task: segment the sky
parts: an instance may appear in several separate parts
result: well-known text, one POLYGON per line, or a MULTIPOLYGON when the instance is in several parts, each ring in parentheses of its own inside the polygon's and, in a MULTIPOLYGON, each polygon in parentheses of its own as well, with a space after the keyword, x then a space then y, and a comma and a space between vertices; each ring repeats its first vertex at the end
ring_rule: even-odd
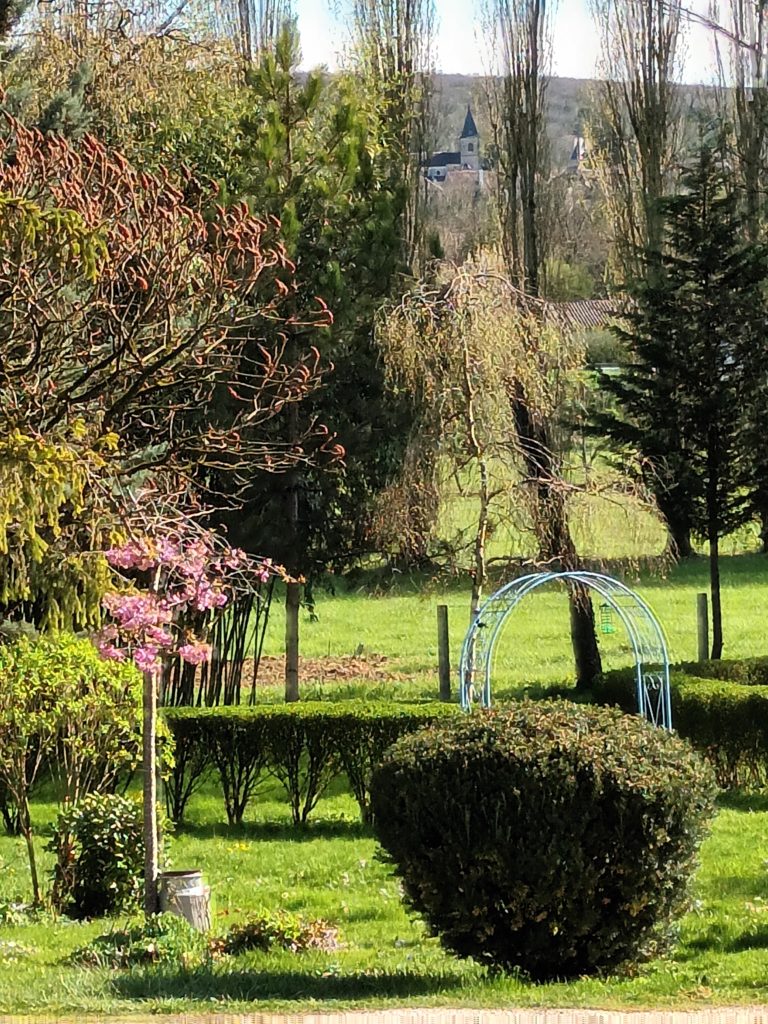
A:
MULTIPOLYGON (((595 77, 599 46, 596 30, 588 12, 586 0, 560 0, 556 14, 553 53, 553 74, 563 77, 586 78, 595 77)), ((437 61, 438 70, 451 73, 479 74, 484 71, 483 49, 476 36, 472 0, 436 0, 438 18, 437 61)), ((331 68, 337 66, 337 55, 344 45, 344 32, 333 21, 328 0, 296 0, 303 53, 303 66, 308 67, 324 64, 331 68)), ((714 59, 709 35, 703 28, 691 26, 687 31, 686 58, 684 77, 687 82, 712 82, 714 74, 714 59)), ((702 14, 707 10, 708 0, 690 0, 689 7, 702 14)))

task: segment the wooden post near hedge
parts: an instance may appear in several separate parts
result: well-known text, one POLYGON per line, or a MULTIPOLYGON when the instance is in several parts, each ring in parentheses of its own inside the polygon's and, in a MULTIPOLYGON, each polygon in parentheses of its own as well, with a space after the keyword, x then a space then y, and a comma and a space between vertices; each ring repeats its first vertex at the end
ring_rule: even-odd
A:
POLYGON ((697 596, 697 619, 698 661, 706 661, 709 657, 709 626, 708 597, 707 593, 699 593, 697 596))
POLYGON ((451 674, 449 644, 448 609, 447 605, 437 605, 437 612, 439 696, 440 700, 448 702, 451 698, 451 674))
POLYGON ((299 700, 299 617, 301 598, 301 585, 297 582, 291 581, 286 584, 285 607, 285 702, 294 702, 299 700))

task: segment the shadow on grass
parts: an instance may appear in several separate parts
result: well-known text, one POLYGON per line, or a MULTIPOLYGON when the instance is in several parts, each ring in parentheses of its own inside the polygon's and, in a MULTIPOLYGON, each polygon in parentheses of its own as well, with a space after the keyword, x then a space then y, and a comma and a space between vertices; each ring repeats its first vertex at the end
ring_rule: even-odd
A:
POLYGON ((754 931, 745 933, 735 938, 728 944, 724 948, 729 952, 742 952, 752 950, 768 949, 768 925, 764 925, 754 931))
POLYGON ((420 975, 404 972, 373 971, 369 973, 332 974, 311 974, 286 970, 200 968, 195 970, 154 969, 138 971, 112 979, 111 986, 118 995, 133 1000, 164 999, 252 1001, 281 999, 292 1000, 347 1000, 370 997, 407 998, 445 992, 461 986, 461 979, 442 976, 420 975))
POLYGON ((341 838, 351 839, 370 838, 373 834, 369 827, 358 821, 325 819, 307 823, 304 827, 294 826, 290 822, 278 821, 245 822, 240 825, 229 825, 225 823, 210 822, 197 824, 190 822, 176 827, 175 832, 176 837, 199 839, 223 838, 258 841, 263 840, 302 842, 308 842, 318 839, 341 838))
POLYGON ((768 812, 768 791, 759 792, 751 791, 732 790, 721 793, 718 798, 718 805, 722 808, 744 812, 768 812))

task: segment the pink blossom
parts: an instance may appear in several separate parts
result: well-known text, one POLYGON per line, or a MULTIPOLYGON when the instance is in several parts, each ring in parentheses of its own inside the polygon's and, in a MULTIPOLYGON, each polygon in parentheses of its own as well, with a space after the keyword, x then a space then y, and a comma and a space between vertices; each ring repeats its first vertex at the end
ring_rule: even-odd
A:
POLYGON ((158 561, 162 563, 171 564, 175 562, 180 556, 180 549, 178 544, 167 538, 161 538, 157 545, 158 555, 158 561))
POLYGON ((161 667, 161 663, 158 657, 158 648, 152 645, 144 645, 135 649, 133 653, 133 660, 135 665, 143 672, 153 672, 158 671, 161 667))
POLYGON ((209 661, 211 654, 211 649, 210 645, 203 643, 189 643, 183 645, 178 648, 177 652, 181 659, 191 664, 197 665, 209 661))
POLYGON ((123 663, 126 659, 126 652, 114 646, 114 644, 99 640, 96 644, 99 654, 103 659, 123 663))
POLYGON ((227 604, 228 598, 226 594, 219 589, 212 587, 207 580, 201 580, 198 586, 195 594, 191 599, 192 606, 201 611, 210 609, 223 607, 227 604))
POLYGON ((110 549, 105 552, 105 556, 110 564, 117 568, 129 569, 134 568, 145 570, 152 568, 155 562, 145 542, 130 541, 122 546, 110 549))

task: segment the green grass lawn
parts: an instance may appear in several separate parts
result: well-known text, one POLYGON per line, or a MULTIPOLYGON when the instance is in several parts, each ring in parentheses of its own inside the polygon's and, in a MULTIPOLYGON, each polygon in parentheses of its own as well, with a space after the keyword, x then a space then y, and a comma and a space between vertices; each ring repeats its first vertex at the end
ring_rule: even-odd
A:
MULTIPOLYGON (((221 801, 211 792, 198 796, 191 809, 190 823, 172 842, 170 852, 174 868, 202 867, 213 890, 217 930, 255 910, 284 908, 331 920, 341 927, 345 948, 332 953, 250 953, 197 970, 162 969, 113 972, 66 966, 67 954, 106 929, 104 923, 43 922, 16 927, 0 926, 0 1013, 63 1015, 107 1013, 276 1010, 404 1005, 679 1007, 768 1001, 768 872, 768 799, 759 796, 726 798, 702 852, 702 864, 696 879, 693 910, 681 922, 679 943, 668 958, 643 966, 635 976, 536 986, 511 977, 490 977, 483 968, 449 957, 402 908, 397 881, 377 858, 375 840, 357 821, 357 807, 341 787, 322 801, 308 830, 297 833, 289 826, 287 808, 275 790, 262 793, 241 829, 223 826, 221 801), (32 952, 13 963, 2 957, 7 941, 24 943, 32 952)), ((29 895, 21 842, 0 837, 0 902, 29 895)), ((51 805, 37 804, 36 814, 43 832, 52 813, 51 805)))
MULTIPOLYGON (((437 692, 436 606, 448 604, 452 659, 455 667, 469 619, 469 587, 466 581, 443 582, 414 577, 401 579, 388 589, 371 592, 370 579, 356 587, 336 580, 333 594, 317 588, 314 620, 304 611, 301 621, 301 653, 313 659, 349 657, 362 646, 363 656, 384 655, 387 668, 395 678, 390 683, 376 686, 385 693, 435 696, 437 692)), ((523 601, 508 622, 499 642, 494 679, 495 693, 500 696, 508 689, 572 678, 573 666, 569 635, 567 599, 563 589, 540 589, 523 601)), ((744 657, 768 653, 768 556, 741 554, 722 558, 722 592, 725 642, 724 657, 744 657)), ((651 605, 667 634, 672 662, 697 658, 696 625, 696 594, 708 589, 708 561, 698 557, 682 565, 670 567, 665 575, 649 571, 625 572, 619 575, 651 605)), ((632 663, 627 636, 619 626, 614 634, 599 637, 606 669, 632 663)), ((266 639, 265 654, 278 655, 283 647, 283 614, 277 594, 266 639)), ((305 692, 314 697, 335 688, 324 682, 322 665, 303 677, 305 692)), ((280 698, 279 687, 263 695, 280 698)))

